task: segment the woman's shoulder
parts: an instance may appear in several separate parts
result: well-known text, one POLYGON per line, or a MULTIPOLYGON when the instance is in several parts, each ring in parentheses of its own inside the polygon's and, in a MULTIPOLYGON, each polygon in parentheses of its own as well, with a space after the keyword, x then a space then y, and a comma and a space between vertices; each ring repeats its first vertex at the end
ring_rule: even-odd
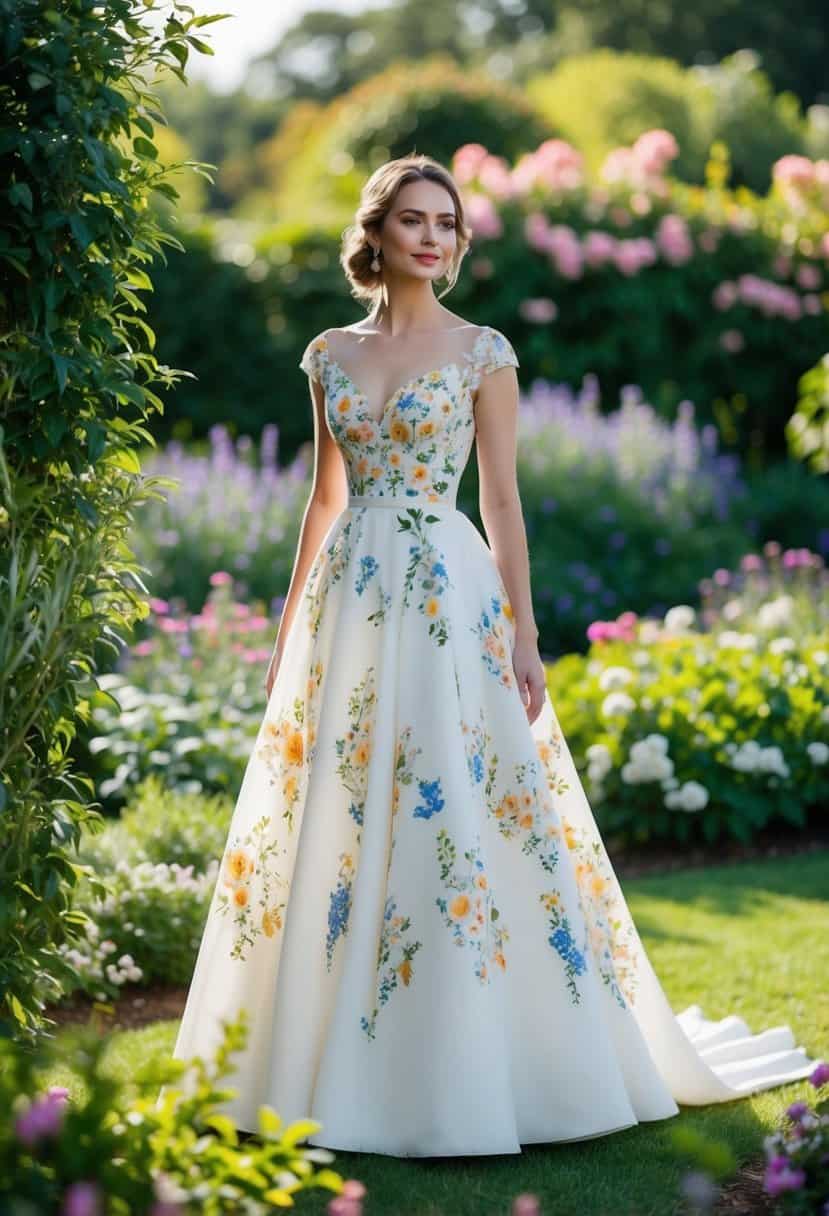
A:
POLYGON ((490 325, 481 325, 475 340, 474 349, 475 361, 482 373, 493 371, 500 367, 507 366, 520 367, 519 360, 510 340, 498 329, 490 325))
POLYGON ((300 368, 313 378, 321 381, 323 374, 328 354, 328 334, 332 331, 324 330, 319 333, 308 342, 299 361, 300 368))

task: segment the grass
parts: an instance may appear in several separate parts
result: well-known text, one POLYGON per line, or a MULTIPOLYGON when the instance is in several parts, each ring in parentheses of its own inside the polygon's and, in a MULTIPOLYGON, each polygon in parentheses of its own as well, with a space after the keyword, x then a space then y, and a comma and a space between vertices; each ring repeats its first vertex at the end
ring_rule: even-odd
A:
MULTIPOLYGON (((652 963, 675 1011, 698 1002, 708 1018, 737 1013, 756 1031, 785 1022, 792 1026, 798 1042, 817 1060, 829 1055, 829 854, 825 852, 633 879, 623 883, 628 903, 652 963)), ((728 1144, 740 1162, 758 1151, 790 1102, 815 1095, 806 1080, 733 1102, 681 1109, 680 1115, 581 1143, 526 1147, 519 1155, 401 1160, 377 1155, 338 1152, 331 1166, 345 1178, 358 1178, 366 1185, 365 1216, 507 1216, 514 1195, 527 1190, 538 1194, 544 1216, 662 1216, 683 1210, 678 1198, 680 1177, 691 1164, 675 1154, 670 1141, 674 1127, 682 1125, 728 1144)), ((113 1034, 107 1059, 112 1070, 125 1078, 152 1055, 172 1051, 178 1023, 166 1020, 142 1030, 113 1034)), ((296 1211, 317 1216, 325 1211, 331 1192, 301 1194, 296 1211)), ((71 1078, 56 1073, 49 1083, 71 1084, 71 1078)))

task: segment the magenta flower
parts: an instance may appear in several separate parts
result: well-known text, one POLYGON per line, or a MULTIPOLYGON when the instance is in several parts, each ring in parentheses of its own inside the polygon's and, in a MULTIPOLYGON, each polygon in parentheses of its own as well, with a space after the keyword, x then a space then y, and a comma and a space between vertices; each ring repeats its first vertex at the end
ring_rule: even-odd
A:
POLYGON ((807 1103, 803 1101, 798 1101, 793 1103, 787 1108, 786 1115, 794 1122, 799 1121, 809 1111, 809 1107, 807 1103))
POLYGON ((802 1188, 806 1179, 805 1171, 798 1169, 792 1169, 788 1167, 778 1171, 767 1170, 764 1180, 764 1188, 768 1194, 775 1197, 786 1191, 793 1191, 802 1188))
POLYGON ((217 587, 219 586, 223 586, 233 583, 232 575, 224 571, 216 571, 210 575, 209 581, 211 586, 217 587))
POLYGON ((101 1191, 95 1182, 79 1181, 70 1185, 65 1192, 60 1216, 102 1216, 104 1210, 101 1191))
POLYGON ((169 612, 169 604, 166 600, 156 597, 151 597, 149 601, 149 606, 152 612, 158 615, 163 615, 169 612))
POLYGON ((819 1088, 823 1085, 829 1083, 829 1063, 821 1060, 817 1065, 813 1072, 810 1074, 809 1079, 811 1083, 815 1088, 819 1088))
POLYGON ((32 1100, 28 1108, 19 1115, 15 1122, 15 1134, 20 1141, 30 1148, 43 1139, 56 1136, 62 1127, 65 1106, 68 1100, 68 1091, 63 1087, 52 1087, 45 1095, 41 1095, 32 1100))

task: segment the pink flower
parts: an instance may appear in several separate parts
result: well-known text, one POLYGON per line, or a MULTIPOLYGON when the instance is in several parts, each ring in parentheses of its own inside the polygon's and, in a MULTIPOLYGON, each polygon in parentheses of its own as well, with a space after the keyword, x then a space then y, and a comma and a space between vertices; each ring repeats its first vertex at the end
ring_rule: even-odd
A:
POLYGON ((132 649, 132 653, 137 657, 145 657, 153 653, 156 643, 152 640, 145 640, 136 644, 132 649))
POLYGON ((479 166, 477 175, 482 187, 491 195, 498 199, 508 198, 516 193, 512 178, 511 169, 503 157, 488 154, 479 166))
POLYGON ((473 278, 480 280, 491 278, 494 271, 494 265, 491 259, 486 257, 475 257, 470 264, 470 268, 473 278))
POLYGON ((817 1064, 813 1072, 809 1075, 809 1080, 815 1088, 819 1088, 823 1085, 829 1083, 829 1063, 822 1061, 817 1064))
POLYGON ((489 154, 487 148, 479 143, 467 143, 458 148, 453 156, 452 171, 458 186, 465 186, 476 177, 480 166, 489 154))
POLYGON ((790 154, 781 158, 772 165, 772 174, 774 182, 786 186, 791 186, 798 190, 807 189, 814 183, 814 165, 810 159, 801 155, 790 154))
POLYGON ((554 301, 546 297, 524 299, 519 306, 519 311, 522 318, 534 324, 545 324, 555 319, 558 314, 558 308, 554 301))
POLYGON ((585 261, 590 267, 598 267, 612 260, 616 245, 616 237, 602 230, 589 230, 582 240, 582 248, 585 261))
POLYGON ((502 223, 493 200, 485 194, 478 192, 465 195, 464 202, 468 221, 473 230, 475 236, 485 239, 491 239, 499 237, 502 231, 502 223))
POLYGON ((188 622, 182 619, 170 617, 165 617, 160 620, 159 625, 160 630, 165 633, 170 634, 186 632, 188 629, 188 622))
POLYGON ((540 1206, 538 1196, 531 1193, 524 1192, 516 1196, 511 1207, 511 1216, 540 1216, 540 1206))
POLYGON ((806 263, 798 267, 796 274, 796 278, 800 287, 809 290, 813 290, 819 288, 821 284, 821 272, 815 265, 806 263))
POLYGON ((763 569, 763 562, 761 557, 756 554, 745 554, 740 561, 740 568, 745 571, 757 571, 763 569))
POLYGON ((540 185, 551 191, 563 191, 572 190, 581 186, 583 182, 583 157, 574 147, 562 139, 554 138, 543 142, 534 152, 521 158, 513 170, 513 182, 522 193, 534 185, 540 185))
POLYGON ((149 601, 149 606, 152 612, 158 615, 166 614, 169 610, 169 604, 166 600, 156 597, 151 597, 149 601))
POLYGON ((210 575, 209 581, 211 586, 217 587, 231 584, 233 580, 232 575, 224 571, 216 571, 210 575))
POLYGON ((101 1191, 95 1182, 80 1181, 70 1184, 65 1192, 61 1209, 61 1216, 102 1216, 103 1210, 101 1191))
POLYGON ((720 346, 729 353, 736 353, 743 349, 745 345, 745 340, 741 331, 732 328, 724 331, 720 336, 720 346))
POLYGON ((661 219, 657 229, 656 242, 666 260, 673 265, 678 265, 687 262, 693 255, 694 249, 689 230, 683 217, 675 214, 666 214, 661 219))
POLYGON ((660 128, 654 128, 643 133, 638 137, 633 146, 632 151, 634 158, 645 174, 651 176, 663 173, 668 162, 676 157, 679 152, 679 146, 674 136, 667 130, 660 128))
POLYGON ((344 1182, 342 1194, 347 1197, 353 1199, 361 1199, 366 1195, 367 1191, 366 1187, 361 1181, 354 1179, 348 1179, 344 1182))
POLYGON ((15 1122, 15 1133, 18 1139, 29 1148, 42 1139, 58 1136, 63 1123, 64 1109, 68 1099, 68 1091, 62 1087, 53 1087, 44 1095, 40 1095, 31 1101, 30 1106, 18 1116, 15 1122))
POLYGON ((764 1188, 769 1195, 777 1196, 786 1191, 799 1190, 804 1184, 806 1179, 805 1170, 787 1168, 777 1171, 767 1170, 764 1179, 764 1188))
POLYGON ((730 280, 725 280, 717 285, 712 294, 712 302, 715 308, 719 311, 724 311, 730 308, 736 302, 738 295, 736 284, 730 280))

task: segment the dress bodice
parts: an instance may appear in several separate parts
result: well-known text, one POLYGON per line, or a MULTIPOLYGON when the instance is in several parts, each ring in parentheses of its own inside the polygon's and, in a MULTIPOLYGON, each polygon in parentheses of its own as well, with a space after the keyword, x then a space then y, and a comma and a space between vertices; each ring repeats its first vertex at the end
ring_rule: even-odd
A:
POLYGON ((456 359, 406 380, 387 400, 378 419, 371 414, 366 396, 332 355, 325 331, 309 342, 298 365, 324 388, 328 423, 345 461, 350 496, 409 498, 454 506, 459 482, 469 456, 475 432, 473 400, 482 377, 504 366, 520 366, 509 339, 491 326, 481 326, 471 348, 456 359))

